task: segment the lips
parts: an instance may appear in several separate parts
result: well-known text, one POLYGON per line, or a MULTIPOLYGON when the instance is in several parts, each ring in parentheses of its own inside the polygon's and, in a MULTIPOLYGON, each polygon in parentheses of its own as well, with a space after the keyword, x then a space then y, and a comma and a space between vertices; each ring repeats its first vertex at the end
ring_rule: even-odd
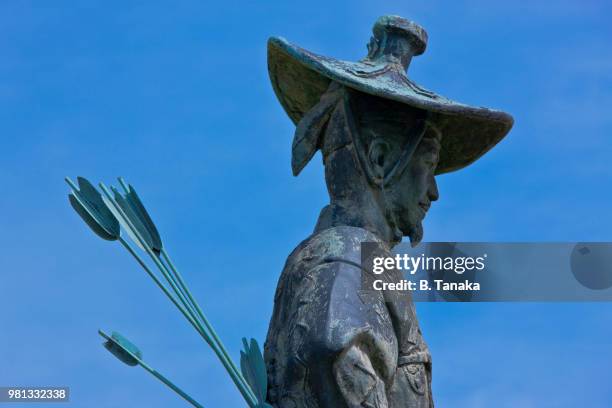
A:
POLYGON ((419 202, 419 206, 423 211, 425 214, 428 211, 431 205, 431 203, 429 202, 419 202))

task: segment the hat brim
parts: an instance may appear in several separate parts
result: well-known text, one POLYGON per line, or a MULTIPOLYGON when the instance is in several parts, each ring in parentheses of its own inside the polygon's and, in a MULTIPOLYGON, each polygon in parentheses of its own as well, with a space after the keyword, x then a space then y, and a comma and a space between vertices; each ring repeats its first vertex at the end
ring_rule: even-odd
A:
POLYGON ((401 72, 394 72, 395 66, 375 67, 363 62, 348 62, 314 54, 279 37, 271 37, 268 42, 268 69, 273 88, 281 104, 293 122, 297 124, 310 109, 319 102, 321 96, 327 89, 332 80, 351 88, 368 94, 392 100, 431 112, 431 119, 442 133, 442 139, 439 164, 436 170, 436 175, 458 170, 474 162, 499 142, 509 131, 513 124, 513 118, 505 112, 461 104, 422 88, 406 78, 401 72))

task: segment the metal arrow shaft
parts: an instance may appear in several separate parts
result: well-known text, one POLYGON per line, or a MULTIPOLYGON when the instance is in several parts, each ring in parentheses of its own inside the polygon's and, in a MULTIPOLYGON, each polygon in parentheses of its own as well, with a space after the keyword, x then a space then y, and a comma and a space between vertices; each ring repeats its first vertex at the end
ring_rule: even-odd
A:
POLYGON ((194 406, 198 408, 205 408, 192 398, 160 373, 155 370, 139 359, 137 359, 139 365, 154 376, 163 383, 178 394, 187 401, 194 406))
MULTIPOLYGON (((176 300, 167 289, 140 259, 126 242, 122 239, 122 243, 131 254, 136 257, 139 262, 155 282, 169 298, 210 346, 221 361, 230 376, 250 407, 255 407, 257 403, 256 397, 244 378, 229 357, 227 352, 220 342, 215 332, 212 339, 208 336, 206 332, 180 304, 176 300)), ((149 247, 138 231, 133 225, 122 209, 114 199, 109 191, 104 184, 100 183, 100 187, 106 197, 117 213, 124 222, 123 224, 128 227, 139 242, 138 242, 145 250, 170 284, 175 293, 181 298, 179 291, 165 267, 157 256, 149 247)), ((210 327, 210 324, 205 320, 205 326, 210 327)))

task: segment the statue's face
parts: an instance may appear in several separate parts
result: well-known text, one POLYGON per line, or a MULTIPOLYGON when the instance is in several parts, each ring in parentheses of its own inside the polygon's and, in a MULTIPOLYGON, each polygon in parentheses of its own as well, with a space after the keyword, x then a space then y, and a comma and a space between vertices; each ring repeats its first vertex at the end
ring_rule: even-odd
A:
POLYGON ((359 93, 353 93, 352 108, 358 121, 361 137, 361 150, 374 174, 388 175, 399 166, 402 170, 396 173, 385 187, 384 193, 386 205, 393 213, 396 225, 405 236, 409 236, 413 244, 419 243, 423 236, 422 222, 432 202, 438 199, 438 192, 434 174, 439 158, 440 145, 432 129, 428 129, 415 150, 413 146, 422 133, 427 116, 424 111, 391 101, 359 93), (414 149, 414 153, 407 159, 405 153, 414 149))
POLYGON ((404 235, 409 237, 414 246, 421 241, 423 234, 422 222, 433 201, 438 199, 439 195, 434 174, 439 158, 440 145, 435 139, 425 138, 418 146, 405 169, 388 188, 388 199, 395 215, 398 226, 404 235))

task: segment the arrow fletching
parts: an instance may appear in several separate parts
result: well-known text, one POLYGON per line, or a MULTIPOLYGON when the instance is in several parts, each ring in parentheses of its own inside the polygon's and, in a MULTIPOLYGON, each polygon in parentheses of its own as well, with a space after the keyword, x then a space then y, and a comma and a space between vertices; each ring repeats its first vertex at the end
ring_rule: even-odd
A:
MULTIPOLYGON (((114 199, 122 210, 133 226, 149 248, 153 249, 154 245, 153 238, 149 231, 143 223, 139 214, 123 195, 115 188, 111 186, 111 189, 114 194, 114 199)), ((128 233, 130 229, 128 225, 124 225, 124 227, 128 233)), ((138 243, 140 242, 132 237, 135 242, 138 243)), ((118 220, 122 221, 121 216, 118 220)))
POLYGON ((104 347, 122 362, 130 366, 137 366, 142 358, 142 354, 138 347, 136 346, 118 332, 112 332, 112 336, 109 336, 99 329, 99 334, 106 339, 104 347))
POLYGON ((143 204, 132 185, 126 184, 122 177, 118 178, 118 179, 125 192, 124 197, 131 207, 135 215, 139 218, 140 222, 144 227, 146 229, 151 240, 151 249, 157 253, 161 252, 163 246, 160 235, 152 219, 143 204))
POLYGON ((105 204, 101 195, 89 181, 82 177, 77 177, 78 187, 68 177, 65 181, 69 184, 73 191, 69 195, 69 202, 73 208, 94 233, 103 239, 111 241, 119 239, 120 233, 120 229, 118 221, 105 204))
POLYGON ((104 346, 106 348, 121 361, 128 365, 133 366, 139 365, 179 395, 196 408, 202 408, 204 407, 167 378, 144 362, 142 359, 142 354, 138 348, 127 339, 117 332, 113 332, 111 336, 109 336, 101 330, 98 330, 99 334, 106 339, 104 346))
MULTIPOLYGON (((114 205, 112 201, 106 195, 102 195, 103 202, 109 210, 118 221, 121 226, 123 226, 125 231, 131 239, 141 250, 146 251, 144 247, 141 245, 140 240, 136 237, 136 233, 124 219, 122 215, 119 211, 114 205)), ((102 183, 99 184, 102 186, 102 183)))
POLYGON ((266 402, 267 392, 267 374, 264 359, 257 342, 255 339, 251 339, 250 345, 245 337, 243 339, 244 351, 241 351, 240 367, 241 367, 242 374, 254 393, 258 401, 258 407, 263 407, 267 406, 266 402))

